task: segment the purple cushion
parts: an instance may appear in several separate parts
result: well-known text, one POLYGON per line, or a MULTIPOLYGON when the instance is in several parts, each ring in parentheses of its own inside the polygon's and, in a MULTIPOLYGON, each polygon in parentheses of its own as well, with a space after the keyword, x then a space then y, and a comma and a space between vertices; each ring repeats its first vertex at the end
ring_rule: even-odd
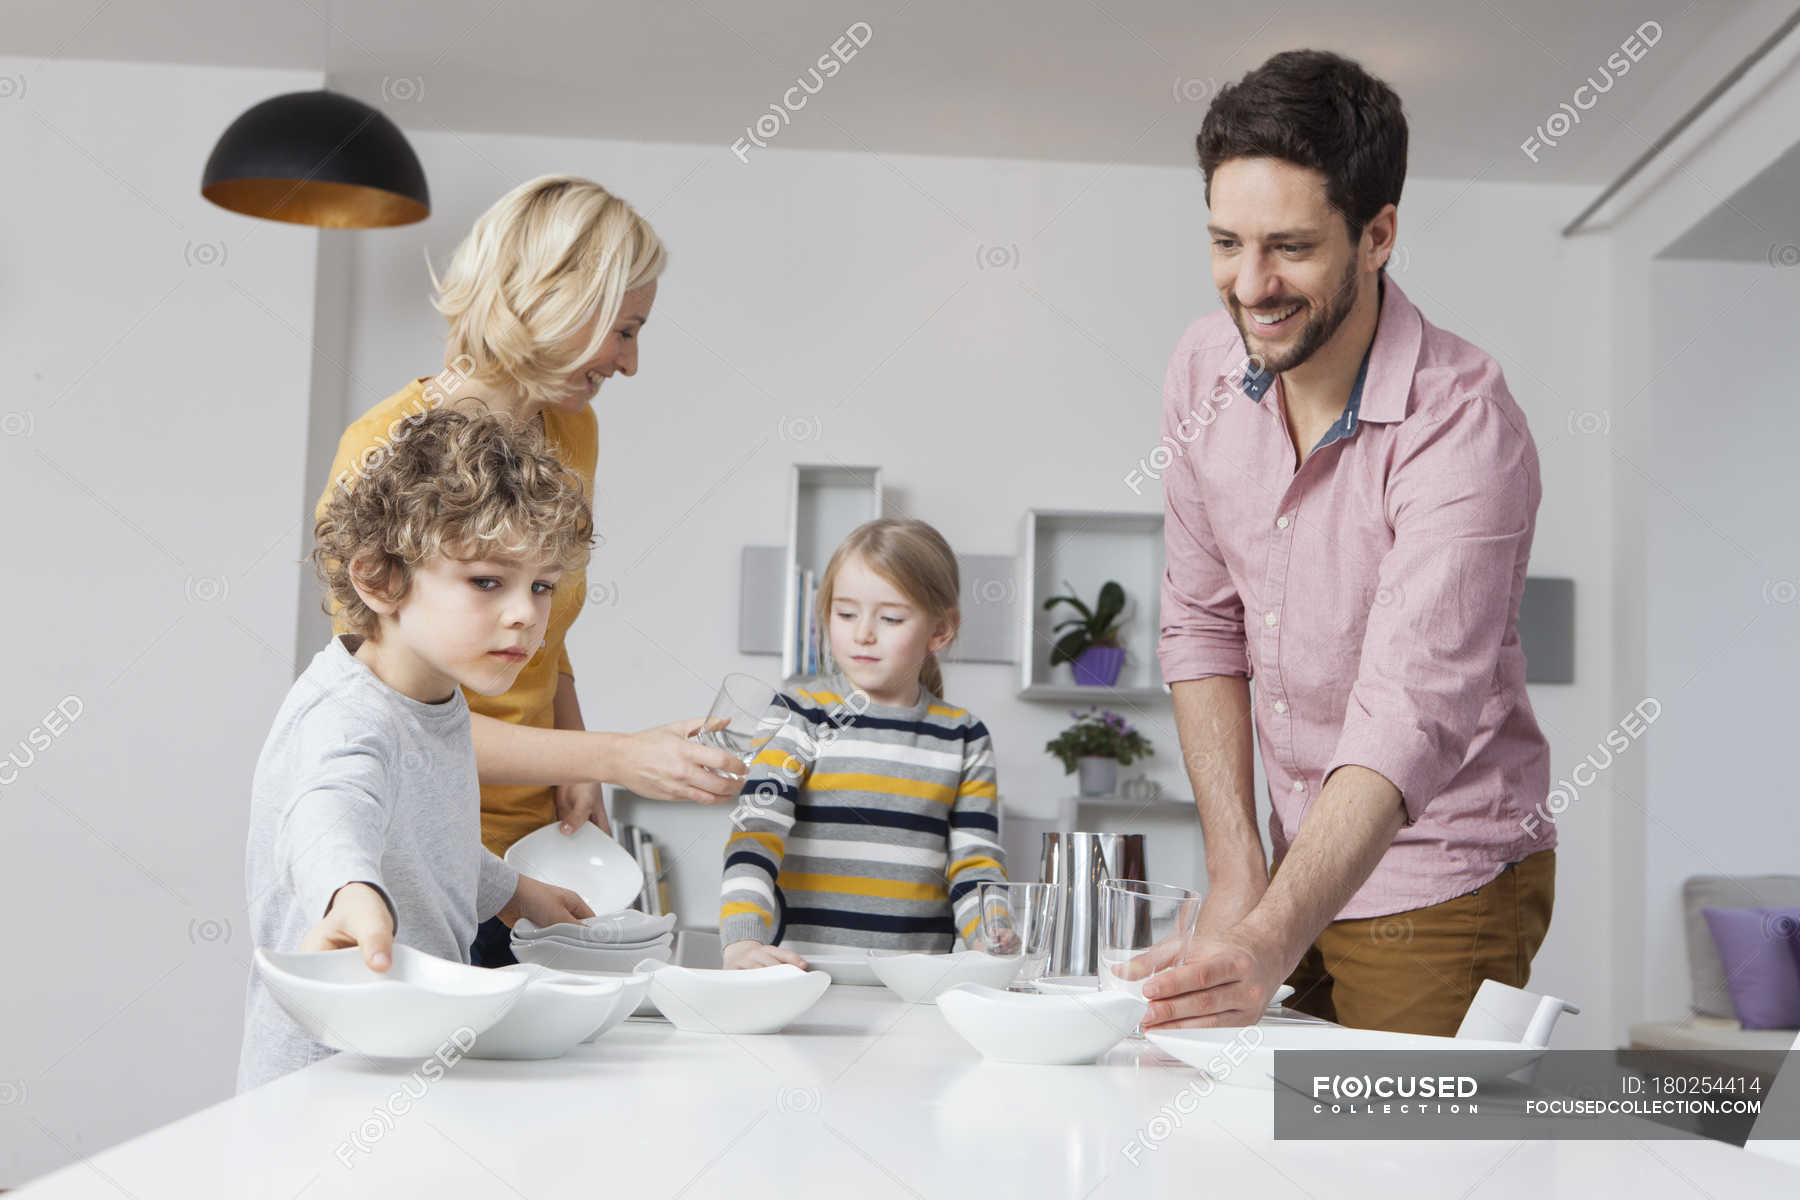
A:
POLYGON ((1800 1028, 1800 907, 1777 908, 1719 909, 1705 907, 1702 911, 1719 953, 1737 1018, 1745 1030, 1800 1028))

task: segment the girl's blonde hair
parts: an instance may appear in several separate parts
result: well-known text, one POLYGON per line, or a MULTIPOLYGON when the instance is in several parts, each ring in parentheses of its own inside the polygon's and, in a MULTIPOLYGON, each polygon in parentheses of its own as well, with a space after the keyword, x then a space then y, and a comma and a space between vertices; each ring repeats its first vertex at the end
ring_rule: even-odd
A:
MULTIPOLYGON (((926 614, 928 622, 949 621, 953 630, 959 622, 960 574, 956 556, 944 537, 929 523, 912 519, 877 519, 857 527, 832 554, 818 587, 817 616, 820 627, 828 630, 835 579, 840 569, 852 557, 860 557, 870 570, 883 577, 926 614)), ((936 654, 928 652, 920 674, 921 685, 941 699, 944 695, 942 672, 936 654)))
POLYGON ((667 264, 664 246, 648 222, 626 202, 595 182, 575 176, 543 176, 518 186, 490 207, 477 221, 454 253, 442 278, 431 272, 437 291, 433 304, 449 320, 448 361, 466 357, 473 362, 472 375, 486 382, 508 380, 531 403, 548 403, 562 390, 568 373, 597 353, 611 332, 626 293, 655 281, 667 264), (573 351, 559 348, 597 314, 599 318, 588 344, 573 351))
POLYGON ((347 629, 373 639, 379 633, 379 618, 358 593, 356 584, 397 603, 408 594, 415 568, 438 555, 468 562, 497 556, 530 563, 553 563, 568 571, 580 570, 588 560, 594 527, 582 480, 554 455, 542 431, 499 414, 468 415, 443 407, 421 416, 359 480, 340 479, 315 522, 312 562, 326 590, 326 611, 337 606, 347 629))

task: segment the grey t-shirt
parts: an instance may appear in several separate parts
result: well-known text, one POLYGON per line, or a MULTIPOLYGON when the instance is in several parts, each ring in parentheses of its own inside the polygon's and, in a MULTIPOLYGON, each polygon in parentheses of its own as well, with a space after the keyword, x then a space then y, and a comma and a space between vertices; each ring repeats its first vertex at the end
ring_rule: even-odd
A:
MULTIPOLYGON (((483 847, 480 834, 480 799, 468 708, 460 689, 440 703, 419 702, 389 687, 352 654, 362 639, 346 635, 331 640, 289 690, 259 757, 253 787, 246 867, 250 919, 257 946, 279 951, 297 950, 305 933, 324 915, 335 892, 349 882, 366 881, 382 889, 396 916, 396 940, 433 956, 466 963, 478 923, 498 913, 516 891, 519 874, 483 847)), ((247 986, 245 1024, 237 1086, 240 1093, 333 1053, 293 1022, 253 969, 247 986)))

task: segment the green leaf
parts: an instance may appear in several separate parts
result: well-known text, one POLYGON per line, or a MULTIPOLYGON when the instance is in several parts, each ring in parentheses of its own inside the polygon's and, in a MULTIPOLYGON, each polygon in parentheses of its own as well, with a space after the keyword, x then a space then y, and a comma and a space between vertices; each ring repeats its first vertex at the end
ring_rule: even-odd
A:
POLYGON ((1101 589, 1093 619, 1097 627, 1095 631, 1096 635, 1106 632, 1123 610, 1125 603, 1125 594, 1120 584, 1109 580, 1101 589))
POLYGON ((1049 663, 1053 667, 1062 663, 1071 662, 1093 643, 1086 629, 1078 629, 1065 635, 1054 644, 1049 663))

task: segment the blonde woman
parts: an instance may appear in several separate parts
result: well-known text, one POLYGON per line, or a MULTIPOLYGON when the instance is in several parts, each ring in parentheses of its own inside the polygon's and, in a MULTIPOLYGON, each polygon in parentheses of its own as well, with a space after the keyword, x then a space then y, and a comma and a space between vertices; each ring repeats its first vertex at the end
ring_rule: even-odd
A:
MULTIPOLYGON (((547 436, 553 453, 581 478, 591 505, 597 456, 597 420, 591 404, 606 379, 637 374, 639 334, 649 317, 667 255, 654 230, 629 204, 597 184, 574 176, 545 176, 518 186, 481 215, 438 279, 435 305, 450 324, 442 373, 414 381, 364 414, 342 435, 319 513, 337 486, 351 487, 426 412, 444 403, 466 411, 492 410, 535 425, 547 436)), ((496 855, 536 828, 557 820, 566 834, 588 821, 610 832, 601 789, 603 780, 655 799, 715 803, 734 799, 740 782, 743 766, 733 755, 689 740, 700 721, 675 722, 634 733, 586 732, 564 639, 586 598, 585 570, 576 570, 557 581, 545 637, 507 692, 487 697, 466 690, 482 797, 482 841, 496 855)), ((507 929, 496 919, 482 925, 473 950, 478 966, 510 963, 507 929)), ((479 590, 486 581, 472 570, 466 584, 479 590)))

